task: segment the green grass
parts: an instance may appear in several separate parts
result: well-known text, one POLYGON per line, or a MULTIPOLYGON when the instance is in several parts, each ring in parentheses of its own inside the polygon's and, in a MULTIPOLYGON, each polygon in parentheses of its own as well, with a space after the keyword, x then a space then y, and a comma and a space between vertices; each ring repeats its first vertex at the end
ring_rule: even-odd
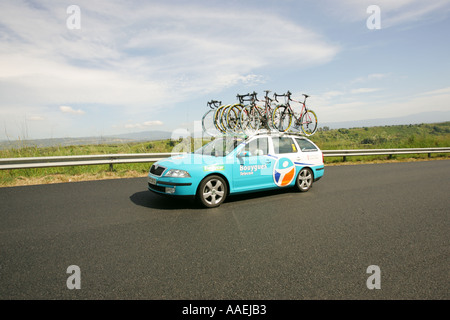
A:
MULTIPOLYGON (((356 149, 446 147, 450 147, 450 122, 432 124, 404 125, 325 130, 321 128, 311 139, 323 150, 356 149)), ((46 183, 95 179, 128 177, 133 176, 145 176, 150 166, 149 162, 138 164, 124 164, 114 165, 114 171, 110 172, 109 165, 82 166, 51 168, 21 169, 15 170, 0 170, 0 186, 6 186, 24 184, 46 183)), ((128 153, 156 153, 171 152, 178 142, 169 140, 154 141, 135 143, 99 145, 92 145, 49 147, 23 147, 0 150, 0 158, 59 156, 128 153)), ((386 159, 390 156, 372 156, 368 157, 347 157, 347 162, 366 162, 386 159)), ((393 158, 399 160, 428 158, 424 155, 408 155, 394 156, 393 158)), ((325 157, 326 164, 342 162, 342 157, 325 157)), ((432 157, 450 157, 446 154, 432 155, 432 157)), ((194 150, 194 143, 191 139, 191 150, 194 150)), ((196 142, 201 144, 206 141, 196 142)))
POLYGON ((319 147, 324 150, 354 149, 391 148, 414 148, 437 147, 446 147, 450 146, 450 122, 443 122, 445 123, 409 125, 386 126, 328 130, 326 131, 322 130, 318 131, 312 138, 319 147))
MULTIPOLYGON (((408 125, 385 126, 327 130, 319 130, 311 139, 323 150, 360 149, 378 149, 401 148, 450 147, 450 122, 442 122, 444 123, 408 125)), ((370 156, 363 156, 347 157, 346 161, 358 162, 389 159, 419 159, 428 158, 426 153, 421 155, 370 156)), ((326 163, 334 163, 343 161, 343 157, 325 157, 326 163)), ((447 157, 446 153, 432 156, 435 157, 447 157)))
MULTIPOLYGON (((134 163, 132 164, 115 164, 111 173, 109 165, 74 166, 68 167, 38 168, 7 170, 0 170, 0 186, 5 186, 29 184, 59 182, 84 180, 144 176, 148 171, 151 163, 134 163)), ((55 156, 91 155, 106 154, 159 153, 172 152, 173 149, 180 141, 164 140, 159 141, 154 141, 135 143, 119 144, 97 145, 66 146, 48 147, 33 147, 13 148, 5 150, 0 150, 0 158, 42 157, 55 156)), ((191 141, 191 151, 193 151, 195 141, 191 141)))

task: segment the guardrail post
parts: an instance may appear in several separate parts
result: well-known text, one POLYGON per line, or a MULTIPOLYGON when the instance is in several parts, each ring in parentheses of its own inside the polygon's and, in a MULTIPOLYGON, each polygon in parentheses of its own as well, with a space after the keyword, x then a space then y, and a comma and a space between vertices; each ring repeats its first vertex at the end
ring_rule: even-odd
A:
POLYGON ((114 169, 113 168, 113 163, 110 163, 109 166, 109 170, 111 173, 114 169))
POLYGON ((343 156, 343 162, 346 162, 346 156, 343 156))

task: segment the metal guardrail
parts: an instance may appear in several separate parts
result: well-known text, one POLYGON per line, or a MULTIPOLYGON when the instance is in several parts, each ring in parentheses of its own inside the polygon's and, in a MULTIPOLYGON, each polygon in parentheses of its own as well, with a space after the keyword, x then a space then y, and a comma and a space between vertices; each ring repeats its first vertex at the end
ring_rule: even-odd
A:
MULTIPOLYGON (((94 155, 63 156, 41 157, 7 158, 0 158, 0 170, 55 167, 92 165, 109 165, 112 171, 114 164, 139 163, 154 162, 174 155, 178 155, 183 153, 141 153, 137 154, 116 154, 94 155)), ((426 154, 430 157, 432 153, 450 153, 450 147, 442 147, 440 148, 411 148, 389 149, 365 149, 343 150, 322 150, 324 157, 343 157, 343 161, 346 161, 346 157, 351 156, 395 155, 404 154, 426 154)))
POLYGON ((362 156, 385 155, 389 155, 390 159, 393 155, 411 154, 427 154, 430 158, 432 153, 450 153, 450 147, 436 147, 434 148, 409 148, 387 149, 363 149, 341 150, 322 150, 325 157, 343 157, 343 161, 346 161, 346 156, 362 156))
POLYGON ((139 163, 154 162, 171 156, 181 154, 179 153, 140 153, 138 154, 115 154, 93 155, 62 156, 42 157, 7 158, 0 158, 0 170, 22 169, 33 168, 61 167, 66 166, 100 165, 104 164, 109 165, 112 171, 114 164, 139 163))

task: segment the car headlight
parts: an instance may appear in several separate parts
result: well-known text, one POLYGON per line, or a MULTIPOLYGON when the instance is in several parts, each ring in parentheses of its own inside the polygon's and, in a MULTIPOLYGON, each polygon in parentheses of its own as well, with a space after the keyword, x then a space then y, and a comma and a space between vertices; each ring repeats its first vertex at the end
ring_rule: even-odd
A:
POLYGON ((165 175, 167 177, 181 177, 183 178, 187 177, 191 177, 189 173, 187 171, 176 169, 169 169, 165 175))

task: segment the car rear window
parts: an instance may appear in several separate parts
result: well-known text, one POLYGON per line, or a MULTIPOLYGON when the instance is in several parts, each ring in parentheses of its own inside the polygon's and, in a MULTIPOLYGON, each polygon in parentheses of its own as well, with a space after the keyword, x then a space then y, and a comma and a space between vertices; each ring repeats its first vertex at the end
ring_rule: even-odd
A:
POLYGON ((292 138, 288 137, 272 137, 273 144, 274 148, 274 152, 277 154, 292 153, 296 153, 297 149, 292 138))
POLYGON ((304 139, 301 139, 297 138, 295 139, 301 151, 305 152, 312 151, 318 151, 317 147, 310 142, 304 139))

